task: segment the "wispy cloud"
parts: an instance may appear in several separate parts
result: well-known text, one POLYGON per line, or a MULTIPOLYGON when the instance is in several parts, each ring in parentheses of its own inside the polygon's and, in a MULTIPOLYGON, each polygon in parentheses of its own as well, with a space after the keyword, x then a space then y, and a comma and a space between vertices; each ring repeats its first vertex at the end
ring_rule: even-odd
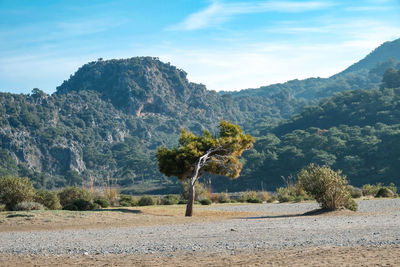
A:
POLYGON ((236 15, 256 13, 277 12, 287 13, 296 12, 303 12, 317 10, 327 8, 333 6, 335 3, 328 1, 307 1, 303 2, 285 1, 248 2, 227 3, 216 1, 214 1, 206 8, 190 15, 180 23, 171 26, 166 29, 171 30, 182 30, 187 31, 200 29, 218 25, 227 21, 236 15))

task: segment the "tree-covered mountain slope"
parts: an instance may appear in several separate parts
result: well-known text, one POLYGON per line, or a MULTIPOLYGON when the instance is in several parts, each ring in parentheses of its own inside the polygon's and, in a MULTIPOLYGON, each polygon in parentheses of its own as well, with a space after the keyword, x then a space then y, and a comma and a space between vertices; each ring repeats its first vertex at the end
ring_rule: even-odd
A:
MULTIPOLYGON (((348 127, 377 127, 367 123, 383 123, 395 132, 397 120, 397 89, 388 89, 346 92, 331 99, 325 100, 317 107, 308 108, 299 115, 275 128, 276 137, 270 132, 284 118, 290 118, 308 104, 316 102, 323 96, 354 88, 378 88, 384 75, 388 76, 388 83, 396 83, 397 71, 384 73, 384 69, 398 66, 398 61, 384 59, 372 69, 360 69, 328 79, 314 78, 302 81, 295 81, 273 86, 271 90, 258 89, 226 94, 221 94, 206 89, 204 85, 189 82, 184 71, 152 57, 139 57, 130 59, 112 60, 99 60, 86 64, 61 85, 53 95, 48 95, 36 88, 30 95, 0 93, 0 176, 8 173, 31 177, 36 186, 50 188, 68 185, 95 184, 100 185, 110 181, 124 188, 150 181, 164 189, 173 187, 176 182, 167 179, 159 173, 154 155, 155 150, 159 145, 176 146, 181 126, 198 134, 207 129, 214 133, 221 118, 240 125, 245 131, 260 138, 254 150, 246 155, 243 176, 233 183, 222 181, 217 190, 233 189, 242 190, 259 186, 261 174, 265 185, 278 183, 279 177, 293 172, 301 165, 316 155, 324 157, 324 151, 335 156, 338 163, 342 157, 324 147, 314 148, 313 152, 306 152, 304 147, 299 147, 303 141, 300 137, 285 141, 286 135, 296 133, 296 128, 314 135, 319 132, 308 127, 318 127, 329 131, 335 127, 346 133, 347 129, 338 124, 344 124, 348 127), (295 162, 299 148, 305 156, 292 167, 290 162, 295 162), (325 115, 331 122, 334 118, 334 124, 326 124, 325 115), (332 116, 329 111, 338 114, 343 117, 332 116)), ((360 130, 360 138, 364 138, 365 130, 360 130)), ((351 156, 361 156, 353 152, 349 152, 351 156)))
POLYGON ((348 91, 322 101, 319 105, 305 108, 303 112, 284 123, 257 140, 255 148, 246 155, 245 173, 237 182, 230 185, 231 188, 240 188, 244 186, 255 188, 260 188, 261 182, 267 186, 274 187, 282 185, 284 181, 281 177, 295 176, 299 170, 311 163, 329 165, 336 169, 341 169, 348 177, 352 184, 357 185, 382 182, 387 183, 393 182, 398 184, 400 180, 400 146, 400 70, 390 69, 385 73, 381 89, 348 91))

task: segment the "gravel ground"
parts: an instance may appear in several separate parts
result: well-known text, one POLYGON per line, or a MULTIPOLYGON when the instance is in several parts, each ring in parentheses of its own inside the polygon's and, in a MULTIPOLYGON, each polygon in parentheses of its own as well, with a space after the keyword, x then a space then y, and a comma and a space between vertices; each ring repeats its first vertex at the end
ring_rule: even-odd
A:
POLYGON ((262 215, 258 217, 249 217, 209 223, 155 226, 88 230, 42 231, 34 232, 8 232, 0 233, 0 253, 53 255, 64 254, 86 255, 91 254, 154 254, 162 256, 167 256, 177 252, 182 253, 197 251, 204 252, 215 252, 232 253, 236 250, 245 251, 270 248, 280 249, 298 247, 331 246, 375 246, 400 245, 400 199, 386 199, 382 200, 367 200, 359 201, 359 212, 354 214, 343 213, 313 216, 298 216, 293 214, 300 214, 319 207, 314 203, 278 204, 238 205, 215 207, 209 208, 236 211, 250 211, 257 212, 262 215))

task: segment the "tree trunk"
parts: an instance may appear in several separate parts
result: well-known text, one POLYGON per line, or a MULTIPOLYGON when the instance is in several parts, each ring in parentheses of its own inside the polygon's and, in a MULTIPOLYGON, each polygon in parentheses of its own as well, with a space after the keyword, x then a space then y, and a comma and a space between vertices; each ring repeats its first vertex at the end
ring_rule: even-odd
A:
POLYGON ((185 216, 191 217, 193 214, 193 210, 195 195, 195 190, 194 185, 196 181, 192 178, 190 182, 189 189, 188 202, 187 204, 185 216))
POLYGON ((189 189, 189 193, 187 206, 185 216, 187 216, 191 217, 193 214, 193 210, 195 194, 195 190, 194 186, 196 182, 199 175, 200 170, 207 162, 211 153, 221 148, 217 148, 215 149, 210 149, 205 155, 201 156, 197 162, 192 176, 190 182, 189 189))

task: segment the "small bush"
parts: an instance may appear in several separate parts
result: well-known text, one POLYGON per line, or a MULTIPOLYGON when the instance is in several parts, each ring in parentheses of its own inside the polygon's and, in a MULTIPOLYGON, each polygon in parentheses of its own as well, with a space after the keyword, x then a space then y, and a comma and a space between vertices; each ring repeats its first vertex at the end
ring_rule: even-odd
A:
MULTIPOLYGON (((198 182, 196 182, 195 185, 195 201, 199 201, 205 198, 207 198, 207 192, 202 183, 198 182)), ((189 189, 189 185, 190 181, 188 179, 184 181, 182 181, 182 189, 181 198, 187 200, 188 200, 189 189)))
POLYGON ((175 205, 179 203, 179 197, 175 195, 169 194, 171 195, 164 196, 161 200, 161 205, 175 205))
POLYGON ((211 205, 212 203, 211 199, 207 198, 202 199, 200 202, 202 205, 211 205))
POLYGON ((351 197, 350 193, 347 187, 348 182, 344 175, 343 177, 340 171, 333 171, 329 166, 320 166, 311 164, 299 173, 299 182, 302 187, 309 194, 315 197, 316 200, 322 208, 330 210, 336 210, 342 208, 346 208, 355 211, 357 210, 357 205, 351 197))
POLYGON ((44 210, 45 208, 42 204, 35 202, 31 202, 23 201, 25 202, 21 202, 16 205, 15 204, 14 210, 17 211, 23 211, 40 210, 44 210))
POLYGON ((132 196, 128 195, 120 194, 119 199, 119 205, 123 207, 131 207, 139 205, 137 199, 132 196))
POLYGON ((381 187, 383 188, 380 188, 375 197, 394 197, 395 195, 395 193, 393 191, 386 187, 381 187))
POLYGON ((271 198, 270 194, 269 193, 265 191, 262 191, 258 193, 258 197, 264 202, 266 202, 270 200, 271 198))
POLYGON ((6 211, 6 205, 4 204, 0 204, 0 212, 5 211, 6 211))
POLYGON ((381 183, 377 183, 376 185, 367 184, 362 187, 362 191, 365 196, 370 195, 368 196, 380 197, 386 197, 382 195, 393 195, 387 197, 394 197, 396 196, 397 188, 395 185, 396 184, 391 183, 387 186, 385 186, 381 183), (391 191, 394 194, 390 194, 391 191), (379 192, 379 196, 378 195, 379 192))
POLYGON ((362 194, 365 196, 376 196, 376 195, 381 187, 382 187, 382 184, 378 183, 380 184, 375 185, 367 184, 363 185, 362 190, 362 194))
POLYGON ((109 200, 106 198, 101 196, 97 196, 95 197, 93 202, 96 204, 97 204, 102 208, 108 208, 110 205, 109 200))
POLYGON ((57 192, 45 190, 37 190, 35 193, 34 197, 34 201, 43 205, 48 209, 53 210, 58 210, 62 208, 60 202, 57 192))
POLYGON ((238 200, 239 200, 239 202, 259 203, 260 203, 264 202, 259 197, 256 191, 247 191, 242 193, 241 194, 241 195, 238 200))
POLYGON ((85 199, 77 199, 73 204, 77 207, 79 211, 86 211, 95 209, 99 208, 99 205, 85 199))
POLYGON ((180 205, 188 204, 187 203, 188 201, 183 199, 180 199, 178 203, 180 205))
POLYGON ((89 191, 82 188, 76 187, 66 187, 61 190, 58 194, 60 201, 61 204, 63 208, 68 205, 70 204, 74 204, 75 201, 80 200, 85 200, 89 202, 93 202, 93 194, 89 191))
POLYGON ((33 187, 32 182, 27 178, 22 178, 11 176, 7 176, 0 178, 0 203, 4 204, 7 210, 13 210, 16 205, 21 202, 28 201, 32 201, 35 191, 33 187))
POLYGON ((63 207, 64 210, 79 211, 85 211, 97 209, 100 207, 98 204, 92 202, 85 199, 79 199, 75 201, 74 202, 63 207))
POLYGON ((153 197, 149 196, 142 196, 139 200, 138 205, 141 206, 148 206, 155 205, 156 203, 153 197))
POLYGON ((218 200, 217 198, 218 203, 230 203, 231 201, 229 194, 225 192, 223 192, 217 195, 218 196, 218 200))
POLYGON ((355 186, 348 185, 347 187, 353 199, 354 198, 358 198, 362 197, 363 193, 362 194, 362 189, 354 187, 355 186))
POLYGON ((295 200, 295 196, 292 195, 289 188, 285 187, 279 187, 281 188, 277 188, 277 191, 276 196, 278 201, 282 203, 285 202, 293 202, 295 200))

